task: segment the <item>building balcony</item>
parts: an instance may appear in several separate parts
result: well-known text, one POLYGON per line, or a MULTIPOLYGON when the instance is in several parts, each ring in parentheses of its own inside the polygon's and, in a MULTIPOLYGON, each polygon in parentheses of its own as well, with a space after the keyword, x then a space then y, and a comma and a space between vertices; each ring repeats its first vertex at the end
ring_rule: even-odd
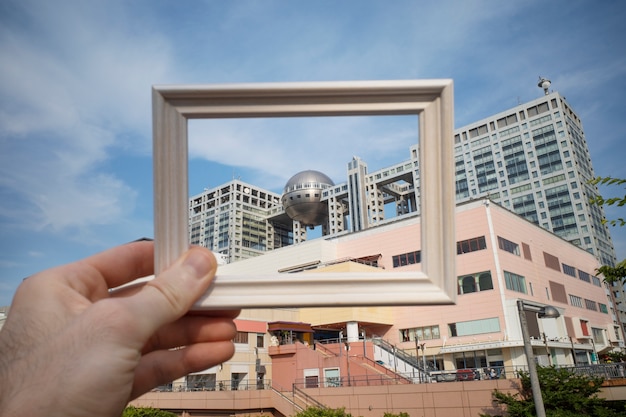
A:
POLYGON ((283 355, 294 355, 296 352, 296 344, 284 344, 286 345, 270 346, 268 349, 268 353, 270 357, 274 356, 283 355))

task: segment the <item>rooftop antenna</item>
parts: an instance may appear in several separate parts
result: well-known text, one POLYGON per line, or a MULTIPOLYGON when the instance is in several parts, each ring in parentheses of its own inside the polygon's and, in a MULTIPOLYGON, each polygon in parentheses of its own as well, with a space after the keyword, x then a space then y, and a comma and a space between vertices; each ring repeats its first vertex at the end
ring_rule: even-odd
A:
POLYGON ((537 85, 544 90, 544 94, 547 95, 549 94, 549 87, 551 86, 551 82, 549 79, 539 76, 539 81, 537 85))

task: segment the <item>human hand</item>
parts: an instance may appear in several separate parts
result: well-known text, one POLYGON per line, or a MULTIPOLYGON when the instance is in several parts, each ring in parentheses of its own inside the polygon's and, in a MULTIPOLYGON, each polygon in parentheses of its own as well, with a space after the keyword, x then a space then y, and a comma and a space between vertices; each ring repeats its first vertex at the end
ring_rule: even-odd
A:
POLYGON ((157 386, 226 361, 234 352, 233 338, 237 332, 233 320, 240 312, 234 311, 190 315, 186 314, 192 305, 208 288, 216 272, 217 264, 210 251, 199 247, 192 248, 155 279, 132 291, 110 292, 111 289, 153 273, 154 246, 152 242, 141 241, 120 246, 77 262, 40 272, 26 279, 17 290, 6 321, 0 335, 0 416, 119 416, 129 401, 157 386))

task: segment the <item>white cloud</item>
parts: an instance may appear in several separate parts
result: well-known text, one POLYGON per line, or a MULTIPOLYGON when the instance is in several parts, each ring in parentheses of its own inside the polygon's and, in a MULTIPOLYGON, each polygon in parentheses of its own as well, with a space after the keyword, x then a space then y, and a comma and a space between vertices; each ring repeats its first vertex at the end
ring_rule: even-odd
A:
POLYGON ((150 85, 166 78, 171 62, 169 42, 162 36, 145 27, 140 30, 128 21, 125 12, 114 2, 91 7, 79 2, 24 2, 12 4, 15 21, 0 26, 0 147, 0 193, 13 196, 11 207, 2 207, 0 214, 10 221, 30 228, 55 230, 116 222, 132 213, 136 193, 117 174, 106 171, 103 164, 117 151, 150 155, 150 85))
POLYGON ((102 138, 102 134, 88 132, 86 126, 78 141, 64 143, 55 137, 48 139, 40 136, 13 141, 17 142, 3 147, 10 151, 0 155, 0 188, 20 196, 22 203, 18 210, 0 212, 4 217, 11 217, 12 222, 33 229, 50 228, 56 232, 72 226, 81 227, 115 221, 118 217, 129 212, 134 206, 135 193, 119 179, 95 169, 106 157, 106 147, 112 138, 102 138))
POLYGON ((340 181, 345 179, 346 166, 353 156, 359 156, 370 164, 370 171, 409 158, 408 147, 417 141, 417 117, 399 117, 336 117, 268 119, 237 119, 194 121, 189 126, 189 140, 190 156, 207 160, 234 167, 246 167, 274 179, 281 185, 294 174, 305 169, 319 170, 340 181))
MULTIPOLYGON (((150 210, 149 190, 130 188, 137 171, 115 163, 120 155, 149 156, 151 121, 150 85, 154 84, 430 78, 454 77, 457 125, 467 124, 541 95, 535 84, 539 74, 552 79, 554 89, 563 92, 583 120, 597 174, 624 176, 622 128, 624 77, 624 9, 605 3, 564 2, 424 1, 392 1, 326 2, 255 1, 179 3, 162 1, 7 0, 2 3, 0 17, 0 226, 14 233, 17 226, 29 228, 22 248, 35 248, 36 240, 62 236, 92 243, 106 233, 117 236, 120 229, 149 233, 149 220, 135 212, 150 210)), ((280 189, 291 175, 303 169, 319 169, 338 181, 344 181, 347 162, 356 154, 368 163, 371 170, 406 159, 416 128, 412 123, 390 123, 394 128, 365 119, 327 118, 270 123, 263 121, 231 121, 192 128, 190 147, 194 158, 212 160, 251 176, 243 179, 270 189, 280 189)), ((617 248, 623 248, 625 230, 612 230, 617 248)), ((5 236, 3 247, 16 250, 5 236)), ((66 251, 76 253, 76 245, 66 251)))

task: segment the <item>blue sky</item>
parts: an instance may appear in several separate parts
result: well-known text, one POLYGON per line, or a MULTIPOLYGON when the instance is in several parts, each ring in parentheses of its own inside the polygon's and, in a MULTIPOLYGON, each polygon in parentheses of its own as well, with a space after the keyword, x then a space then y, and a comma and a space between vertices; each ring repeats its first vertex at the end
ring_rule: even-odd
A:
MULTIPOLYGON (((568 1, 366 1, 132 1, 0 0, 0 305, 7 305, 21 279, 39 270, 72 261, 106 248, 152 234, 151 85, 165 84, 452 78, 455 84, 455 127, 460 127, 542 95, 536 84, 540 75, 552 79, 552 88, 564 95, 583 121, 596 174, 626 178, 624 126, 626 81, 626 4, 622 2, 568 1)), ((288 178, 302 169, 319 169, 338 181, 345 181, 345 166, 356 154, 376 169, 407 158, 414 127, 413 119, 399 118, 351 118, 192 123, 190 127, 190 189, 193 194, 236 177, 280 192, 288 178), (374 139, 384 141, 385 148, 371 145, 374 139)), ((626 228, 611 228, 618 258, 626 258, 626 228)), ((624 216, 623 210, 608 210, 608 217, 624 216)))

